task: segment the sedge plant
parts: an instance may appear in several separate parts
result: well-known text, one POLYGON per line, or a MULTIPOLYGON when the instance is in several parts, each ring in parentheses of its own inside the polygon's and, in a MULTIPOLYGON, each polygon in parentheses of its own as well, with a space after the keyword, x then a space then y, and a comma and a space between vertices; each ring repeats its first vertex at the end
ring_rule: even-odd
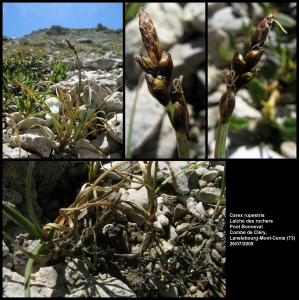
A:
MULTIPOLYGON (((27 205, 31 216, 32 222, 27 219, 15 209, 3 204, 3 211, 10 219, 37 238, 41 240, 32 253, 28 252, 15 242, 13 238, 3 231, 3 235, 7 238, 25 255, 29 258, 25 273, 25 296, 30 297, 30 276, 34 261, 44 262, 61 257, 68 257, 78 255, 84 251, 92 255, 92 261, 85 261, 94 274, 96 270, 99 257, 97 235, 101 233, 103 227, 111 222, 113 215, 113 211, 119 210, 129 216, 135 215, 145 221, 145 237, 138 253, 128 254, 127 256, 140 255, 154 242, 158 246, 154 224, 158 207, 156 195, 159 189, 172 179, 174 182, 180 173, 174 173, 171 169, 171 176, 157 188, 157 182, 158 162, 149 161, 147 167, 142 161, 134 162, 121 161, 112 166, 102 174, 98 176, 96 175, 101 162, 85 162, 89 172, 88 183, 84 184, 73 203, 67 208, 61 208, 58 216, 53 223, 48 223, 42 229, 38 224, 33 210, 31 194, 31 184, 32 174, 35 162, 30 162, 27 175, 26 188, 27 205), (120 194, 116 191, 125 186, 123 182, 137 182, 146 187, 148 194, 149 206, 148 210, 146 210, 131 200, 120 199, 120 194), (107 188, 99 185, 109 174, 115 172, 122 178, 121 181, 107 188), (85 216, 92 212, 94 222, 88 226, 79 226, 85 216), (132 171, 137 162, 143 175, 142 179, 135 175, 132 171), (40 254, 42 249, 48 251, 47 255, 40 254), (152 168, 154 168, 154 176, 152 177, 152 168), (107 211, 108 209, 112 210, 112 214, 107 211), (122 202, 128 205, 121 206, 122 202), (101 211, 97 208, 103 207, 101 211), (102 195, 98 196, 99 191, 102 195)), ((181 171, 185 172, 206 162, 200 162, 181 171)), ((126 256, 125 254, 115 254, 115 256, 126 256)))
POLYGON ((148 87, 150 93, 159 103, 165 107, 172 126, 175 131, 179 158, 190 158, 187 136, 187 132, 189 127, 189 113, 182 85, 183 76, 173 79, 173 91, 170 92, 172 72, 173 72, 173 64, 171 54, 161 50, 158 35, 155 27, 147 12, 141 7, 139 10, 139 27, 144 45, 149 57, 142 56, 134 58, 145 73, 145 77, 148 87))
MULTIPOLYGON (((81 88, 81 69, 78 54, 75 46, 69 40, 65 39, 65 41, 70 49, 74 52, 76 59, 78 70, 78 77, 79 75, 77 94, 71 90, 65 91, 59 88, 56 90, 59 107, 59 113, 53 113, 45 101, 48 91, 38 92, 35 91, 34 87, 30 88, 23 83, 15 79, 13 80, 13 84, 20 87, 23 94, 33 102, 38 108, 39 112, 29 113, 23 121, 19 123, 17 127, 15 126, 19 144, 19 148, 21 151, 21 141, 19 136, 19 132, 22 128, 22 125, 31 117, 46 113, 50 115, 52 118, 56 133, 56 135, 46 126, 37 125, 45 136, 59 143, 58 149, 56 149, 55 157, 62 158, 68 158, 74 156, 74 146, 80 141, 95 133, 105 129, 109 134, 111 136, 120 143, 123 142, 114 133, 111 127, 104 118, 99 118, 98 115, 100 113, 99 109, 111 96, 105 98, 98 106, 93 109, 90 109, 92 97, 91 96, 92 91, 89 84, 89 95, 85 111, 81 114, 79 110, 79 103, 81 88), (99 120, 99 124, 95 125, 99 120)), ((109 158, 99 150, 87 148, 88 151, 91 151, 104 158, 109 158)), ((7 118, 11 116, 6 113, 7 118)), ((47 84, 47 82, 43 82, 43 84, 47 84)))
MULTIPOLYGON (((30 276, 34 261, 41 262, 46 262, 53 258, 72 256, 81 251, 84 244, 88 239, 89 234, 93 236, 93 241, 91 245, 84 245, 88 248, 91 247, 93 256, 93 263, 88 265, 95 271, 97 264, 97 245, 96 236, 97 228, 102 227, 107 224, 108 220, 104 218, 97 210, 95 223, 87 228, 83 232, 78 232, 78 221, 86 215, 88 209, 92 207, 98 207, 100 206, 114 209, 118 209, 127 213, 138 215, 147 222, 151 223, 146 211, 143 213, 136 212, 132 209, 123 208, 112 201, 104 201, 110 195, 121 187, 127 175, 125 172, 119 173, 123 178, 120 182, 108 188, 101 188, 98 184, 111 172, 128 162, 121 162, 112 167, 97 178, 93 178, 97 167, 93 162, 89 162, 90 183, 84 184, 72 205, 68 208, 60 208, 59 215, 53 223, 48 223, 41 229, 38 223, 33 208, 31 194, 31 186, 32 174, 35 162, 30 162, 27 175, 26 184, 26 195, 28 208, 32 221, 30 221, 15 209, 3 203, 3 213, 18 225, 41 241, 32 252, 28 252, 15 242, 13 237, 2 231, 4 236, 8 239, 25 255, 29 258, 25 272, 25 280, 24 284, 26 297, 30 297, 30 276), (101 196, 97 197, 96 191, 101 191, 105 193, 101 196), (44 255, 39 253, 43 249, 47 250, 48 254, 44 255), (88 199, 91 192, 94 196, 94 199, 88 199)), ((131 206, 134 207, 134 202, 131 206)))
MULTIPOLYGON (((149 204, 149 207, 147 212, 140 206, 128 200, 122 200, 122 202, 129 204, 133 207, 135 211, 134 215, 142 216, 143 220, 146 221, 145 226, 145 236, 143 241, 138 252, 129 254, 115 254, 115 256, 126 257, 131 257, 139 255, 142 256, 143 252, 147 249, 153 244, 159 247, 159 241, 157 237, 163 235, 165 231, 156 232, 154 224, 156 220, 156 215, 158 208, 158 204, 156 196, 159 191, 168 183, 172 181, 174 185, 177 185, 176 179, 180 174, 196 168, 202 165, 206 164, 206 162, 199 162, 184 169, 178 172, 174 172, 171 165, 169 161, 165 161, 170 171, 170 176, 163 181, 158 187, 157 184, 157 175, 159 168, 158 161, 149 161, 146 167, 142 161, 139 161, 138 163, 143 175, 143 179, 133 174, 129 174, 131 179, 127 178, 127 181, 132 182, 141 183, 147 188, 149 204)), ((160 252, 163 254, 163 251, 160 252)))
POLYGON ((226 92, 220 97, 219 108, 220 118, 216 135, 216 141, 214 154, 214 158, 225 158, 225 147, 229 126, 230 119, 235 107, 235 97, 238 91, 249 84, 260 70, 254 68, 259 62, 264 52, 263 46, 266 41, 268 41, 268 36, 273 22, 275 22, 286 35, 287 33, 278 21, 273 18, 273 13, 269 13, 257 27, 251 37, 244 51, 243 56, 238 50, 233 56, 231 63, 231 70, 223 70, 222 76, 227 85, 226 92))
POLYGON ((33 208, 31 194, 31 187, 32 173, 35 163, 36 162, 30 161, 28 171, 26 179, 26 192, 27 204, 28 208, 32 221, 32 222, 26 218, 15 209, 3 203, 3 213, 9 218, 28 232, 37 238, 41 240, 41 241, 35 248, 32 253, 28 252, 20 246, 16 244, 13 238, 4 231, 2 231, 3 235, 8 239, 24 254, 29 258, 25 271, 25 278, 24 285, 25 297, 30 297, 30 274, 31 274, 34 261, 43 262, 47 262, 52 256, 54 250, 50 250, 48 254, 46 255, 39 254, 46 244, 51 242, 53 238, 55 229, 50 230, 49 234, 45 234, 37 222, 33 208))

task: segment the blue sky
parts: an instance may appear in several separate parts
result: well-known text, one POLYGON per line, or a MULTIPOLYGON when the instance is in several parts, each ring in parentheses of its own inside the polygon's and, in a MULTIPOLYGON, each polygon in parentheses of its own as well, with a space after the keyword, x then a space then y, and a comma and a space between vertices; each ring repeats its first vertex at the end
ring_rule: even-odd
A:
POLYGON ((123 3, 89 3, 84 3, 3 3, 3 35, 9 37, 21 37, 32 32, 34 30, 49 28, 53 25, 59 25, 68 28, 96 28, 98 23, 100 23, 110 29, 117 29, 123 27, 123 3))

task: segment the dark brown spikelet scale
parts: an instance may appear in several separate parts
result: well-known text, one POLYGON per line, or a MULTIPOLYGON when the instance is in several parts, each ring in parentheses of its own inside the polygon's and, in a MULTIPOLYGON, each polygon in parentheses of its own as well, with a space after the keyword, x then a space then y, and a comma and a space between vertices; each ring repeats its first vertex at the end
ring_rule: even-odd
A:
POLYGON ((161 105, 166 106, 169 101, 169 92, 168 85, 165 84, 165 79, 155 78, 151 75, 145 74, 146 81, 148 86, 148 88, 151 94, 161 105))
POLYGON ((177 101, 173 104, 174 110, 173 124, 172 124, 174 129, 178 132, 183 133, 187 133, 189 128, 189 114, 188 109, 184 95, 182 94, 177 97, 177 101))
POLYGON ((221 122, 227 122, 230 117, 232 114, 235 107, 235 98, 231 91, 232 90, 227 90, 222 96, 219 103, 219 109, 221 122))
POLYGON ((162 55, 158 36, 154 25, 151 19, 147 13, 143 10, 142 6, 139 11, 139 27, 144 45, 147 51, 149 56, 153 61, 157 65, 160 60, 162 55))
POLYGON ((246 64, 244 68, 243 69, 243 73, 250 71, 250 70, 258 64, 264 52, 264 49, 260 50, 255 50, 251 51, 245 56, 244 60, 246 64))
POLYGON ((273 18, 273 14, 271 13, 263 19, 257 27, 253 34, 252 35, 243 55, 243 57, 245 57, 247 53, 254 49, 258 50, 264 45, 265 41, 267 41, 270 30, 272 26, 273 18))
POLYGON ((187 132, 189 128, 189 113, 186 101, 183 90, 182 85, 183 76, 179 76, 181 77, 178 79, 174 79, 173 84, 174 88, 174 92, 176 96, 176 100, 173 105, 174 110, 174 114, 172 124, 174 129, 178 132, 183 133, 187 133, 187 132))

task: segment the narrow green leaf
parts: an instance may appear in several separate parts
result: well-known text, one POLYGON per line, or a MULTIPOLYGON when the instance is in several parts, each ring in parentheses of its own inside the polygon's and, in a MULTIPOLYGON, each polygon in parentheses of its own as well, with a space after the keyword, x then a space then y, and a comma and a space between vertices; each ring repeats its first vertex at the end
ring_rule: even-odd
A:
POLYGON ((20 226, 24 229, 29 233, 40 239, 45 240, 47 240, 46 236, 43 233, 43 236, 40 235, 33 224, 15 209, 13 207, 7 206, 7 205, 3 203, 3 211, 6 216, 14 222, 20 226))
POLYGON ((46 241, 48 240, 47 236, 44 234, 37 221, 35 215, 32 203, 31 194, 31 185, 32 173, 35 163, 34 161, 30 161, 27 175, 26 182, 26 193, 27 203, 30 215, 36 230, 37 231, 39 235, 41 240, 46 241))
MULTIPOLYGON (((25 274, 24 287, 25 297, 30 297, 30 276, 32 272, 32 269, 34 261, 33 259, 29 258, 29 259, 26 266, 25 274)), ((36 255, 44 245, 42 244, 38 244, 34 249, 32 253, 36 255)))

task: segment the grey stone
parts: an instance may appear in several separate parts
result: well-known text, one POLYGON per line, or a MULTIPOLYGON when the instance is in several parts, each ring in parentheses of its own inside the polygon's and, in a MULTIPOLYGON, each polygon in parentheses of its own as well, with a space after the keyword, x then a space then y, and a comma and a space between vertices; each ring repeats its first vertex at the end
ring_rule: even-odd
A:
POLYGON ((47 124, 46 120, 44 120, 40 118, 35 117, 31 117, 29 118, 28 118, 19 122, 17 125, 20 130, 24 130, 30 128, 32 126, 37 125, 46 126, 47 124))
POLYGON ((179 220, 183 218, 187 213, 187 210, 183 205, 179 204, 175 207, 174 212, 174 220, 179 220))
POLYGON ((169 239, 171 240, 175 239, 178 235, 176 232, 176 229, 172 226, 170 226, 169 231, 169 239))
POLYGON ((77 158, 98 158, 100 159, 105 157, 95 146, 91 144, 89 140, 85 139, 80 139, 74 146, 74 150, 77 158))
POLYGON ((209 182, 214 181, 218 175, 219 174, 217 170, 214 170, 210 171, 204 174, 201 179, 204 181, 209 182))
POLYGON ((107 113, 114 112, 122 112, 123 110, 123 96, 121 92, 116 92, 110 96, 106 101, 105 103, 106 105, 106 109, 107 113))
POLYGON ((173 216, 173 212, 170 211, 168 207, 169 206, 167 206, 163 204, 162 209, 163 214, 168 217, 172 217, 173 216))
POLYGON ((23 120, 24 120, 25 117, 19 112, 14 112, 10 114, 10 117, 5 117, 5 121, 7 125, 13 125, 13 123, 11 119, 13 119, 13 120, 16 124, 23 120))
POLYGON ((58 148, 58 147, 56 143, 48 138, 31 134, 25 134, 19 136, 19 139, 18 138, 17 136, 11 136, 10 139, 10 145, 13 147, 18 147, 19 145, 19 141, 20 138, 21 144, 21 146, 26 150, 32 150, 37 152, 44 158, 48 158, 53 149, 54 150, 58 148))
POLYGON ((187 32, 190 31, 199 31, 203 33, 205 33, 206 29, 205 22, 205 4, 203 3, 187 3, 183 10, 182 22, 184 27, 187 32))
POLYGON ((281 151, 284 156, 288 158, 296 158, 297 154, 296 149, 297 147, 295 142, 291 141, 286 141, 281 144, 281 151))
POLYGON ((198 191, 197 191, 195 195, 198 200, 201 201, 206 204, 217 204, 217 200, 218 201, 216 198, 220 196, 220 189, 212 187, 206 187, 202 189, 198 191))
POLYGON ((83 63, 83 67, 88 68, 92 70, 98 70, 96 69, 107 70, 111 70, 111 69, 122 65, 123 62, 122 59, 118 58, 113 58, 101 57, 98 59, 86 59, 83 63))
POLYGON ((2 239, 2 257, 5 257, 9 254, 9 250, 4 241, 2 239))
MULTIPOLYGON (((125 297, 134 298, 136 297, 135 293, 130 290, 128 286, 119 280, 106 274, 95 276, 90 275, 87 266, 81 261, 77 259, 73 259, 66 264, 59 265, 55 265, 51 267, 44 267, 34 274, 31 275, 30 290, 32 297, 106 297, 125 297)), ((3 296, 8 297, 24 297, 24 278, 20 275, 5 268, 3 268, 4 277, 3 288, 3 296)))
POLYGON ((162 226, 168 226, 169 224, 169 219, 163 214, 161 214, 157 216, 157 220, 159 221, 162 226))
POLYGON ((222 262, 222 258, 221 256, 216 249, 212 249, 212 253, 211 254, 213 258, 216 262, 220 263, 222 262))

